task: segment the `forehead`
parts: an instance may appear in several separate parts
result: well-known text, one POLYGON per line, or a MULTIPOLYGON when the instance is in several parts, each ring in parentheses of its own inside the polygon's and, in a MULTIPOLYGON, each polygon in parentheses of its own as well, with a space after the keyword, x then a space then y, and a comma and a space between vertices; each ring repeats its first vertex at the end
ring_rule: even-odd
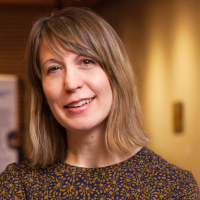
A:
POLYGON ((41 39, 39 50, 39 52, 43 49, 41 48, 46 48, 50 49, 56 53, 60 54, 60 53, 65 51, 66 50, 61 44, 58 40, 55 35, 52 34, 47 37, 44 37, 44 35, 41 39))
POLYGON ((52 58, 58 58, 69 55, 70 53, 70 51, 69 51, 62 46, 58 41, 58 40, 54 39, 56 40, 54 41, 57 49, 56 50, 52 49, 48 43, 44 40, 41 41, 40 49, 39 50, 39 58, 40 66, 41 66, 48 60, 52 58), (62 55, 61 55, 56 51, 58 48, 62 53, 62 55))
POLYGON ((55 36, 52 36, 52 42, 48 42, 47 39, 42 39, 40 44, 39 51, 39 59, 41 59, 41 56, 44 52, 49 53, 56 54, 62 56, 66 55, 68 51, 68 50, 63 47, 60 43, 55 36))

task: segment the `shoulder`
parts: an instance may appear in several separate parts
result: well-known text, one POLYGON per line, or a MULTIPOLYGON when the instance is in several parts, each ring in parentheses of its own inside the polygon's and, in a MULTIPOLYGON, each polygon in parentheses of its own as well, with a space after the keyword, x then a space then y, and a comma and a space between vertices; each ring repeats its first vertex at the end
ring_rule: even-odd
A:
POLYGON ((146 159, 146 162, 149 162, 151 168, 154 173, 155 176, 161 174, 165 175, 169 178, 171 179, 175 178, 179 180, 188 180, 192 179, 193 181, 193 176, 191 172, 187 170, 183 169, 180 168, 175 165, 168 162, 163 158, 155 153, 151 150, 146 147, 144 147, 142 154, 143 154, 145 159, 146 159))
POLYGON ((23 162, 15 163, 11 164, 7 166, 4 172, 0 175, 1 179, 0 180, 6 180, 13 181, 18 182, 16 181, 22 182, 26 182, 27 179, 31 180, 31 178, 36 177, 41 177, 45 175, 47 170, 47 168, 33 167, 30 162, 31 161, 21 161, 23 162))
POLYGON ((22 200, 31 197, 34 199, 43 199, 45 191, 45 189, 44 185, 48 185, 50 177, 52 180, 57 172, 58 173, 59 173, 62 167, 62 163, 58 164, 55 164, 46 168, 32 167, 31 163, 28 161, 24 161, 19 163, 15 163, 8 165, 4 172, 0 175, 0 200, 3 199, 15 200, 18 199, 22 200))
POLYGON ((31 166, 29 161, 22 161, 24 162, 17 163, 13 163, 7 166, 5 170, 5 171, 2 172, 0 178, 1 176, 1 181, 4 178, 12 180, 10 179, 14 179, 13 180, 17 179, 22 176, 27 174, 28 173, 34 169, 31 166))
POLYGON ((15 163, 8 165, 4 172, 1 173, 0 178, 0 199, 4 199, 4 197, 8 198, 9 199, 15 199, 16 197, 19 199, 25 199, 25 180, 30 181, 29 178, 30 174, 34 171, 34 168, 32 168, 29 161, 22 161, 24 162, 16 163, 15 163))
POLYGON ((171 198, 175 198, 180 197, 183 199, 198 199, 200 198, 199 193, 199 188, 197 183, 193 175, 190 171, 186 170, 180 168, 175 165, 168 162, 160 156, 155 153, 151 150, 146 147, 144 147, 139 153, 139 154, 143 161, 146 169, 147 170, 149 171, 149 180, 154 186, 154 188, 158 188, 163 189, 171 194, 171 198))
MULTIPOLYGON (((0 199, 13 199, 17 197, 22 199, 26 198, 24 196, 24 190, 19 178, 20 168, 21 168, 19 163, 15 163, 8 165, 6 169, 1 173, 0 178, 0 199), (19 194, 17 194, 15 196, 15 192, 19 194), (17 188, 17 192, 16 190, 17 188)), ((25 165, 27 165, 27 162, 24 162, 25 165)))

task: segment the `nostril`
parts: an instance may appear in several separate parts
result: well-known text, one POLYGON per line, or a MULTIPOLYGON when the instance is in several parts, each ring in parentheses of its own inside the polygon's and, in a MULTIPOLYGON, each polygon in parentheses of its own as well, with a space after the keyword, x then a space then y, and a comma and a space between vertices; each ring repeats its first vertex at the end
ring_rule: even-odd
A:
POLYGON ((68 83, 67 87, 65 84, 65 90, 67 93, 71 93, 77 90, 77 89, 81 89, 83 86, 83 84, 71 84, 69 85, 68 83))
POLYGON ((63 87, 65 87, 65 91, 68 93, 76 91, 77 89, 81 89, 83 86, 84 85, 82 81, 78 80, 71 80, 73 81, 68 82, 70 81, 65 82, 65 86, 63 87))

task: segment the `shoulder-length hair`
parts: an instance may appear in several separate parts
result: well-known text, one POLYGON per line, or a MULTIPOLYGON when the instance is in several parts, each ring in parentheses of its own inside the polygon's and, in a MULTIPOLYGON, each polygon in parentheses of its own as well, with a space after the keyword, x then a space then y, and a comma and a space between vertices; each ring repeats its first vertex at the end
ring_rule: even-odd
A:
POLYGON ((77 8, 68 8, 55 12, 49 17, 41 18, 34 24, 29 36, 27 48, 28 64, 28 76, 30 88, 29 126, 28 141, 29 154, 34 166, 46 167, 57 162, 65 162, 67 149, 67 138, 65 128, 60 125, 54 117, 48 105, 43 91, 41 79, 41 69, 39 59, 39 54, 41 43, 44 39, 49 48, 58 54, 64 56, 64 52, 55 45, 53 37, 55 37, 66 50, 79 54, 86 55, 98 61, 108 78, 112 89, 113 97, 113 101, 110 112, 108 117, 107 126, 105 134, 105 142, 108 150, 123 152, 133 150, 138 146, 142 146, 148 141, 147 136, 143 131, 141 127, 141 120, 140 107, 133 72, 127 54, 121 41, 114 30, 105 20, 89 9, 77 8))

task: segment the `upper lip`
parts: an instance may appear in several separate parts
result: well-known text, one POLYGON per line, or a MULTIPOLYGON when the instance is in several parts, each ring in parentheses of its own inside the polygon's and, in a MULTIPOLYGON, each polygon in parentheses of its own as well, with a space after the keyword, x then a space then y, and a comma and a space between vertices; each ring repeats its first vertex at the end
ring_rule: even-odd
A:
POLYGON ((96 97, 92 97, 88 98, 84 98, 74 101, 73 101, 63 107, 68 107, 73 104, 76 103, 78 103, 84 100, 94 99, 96 97))

